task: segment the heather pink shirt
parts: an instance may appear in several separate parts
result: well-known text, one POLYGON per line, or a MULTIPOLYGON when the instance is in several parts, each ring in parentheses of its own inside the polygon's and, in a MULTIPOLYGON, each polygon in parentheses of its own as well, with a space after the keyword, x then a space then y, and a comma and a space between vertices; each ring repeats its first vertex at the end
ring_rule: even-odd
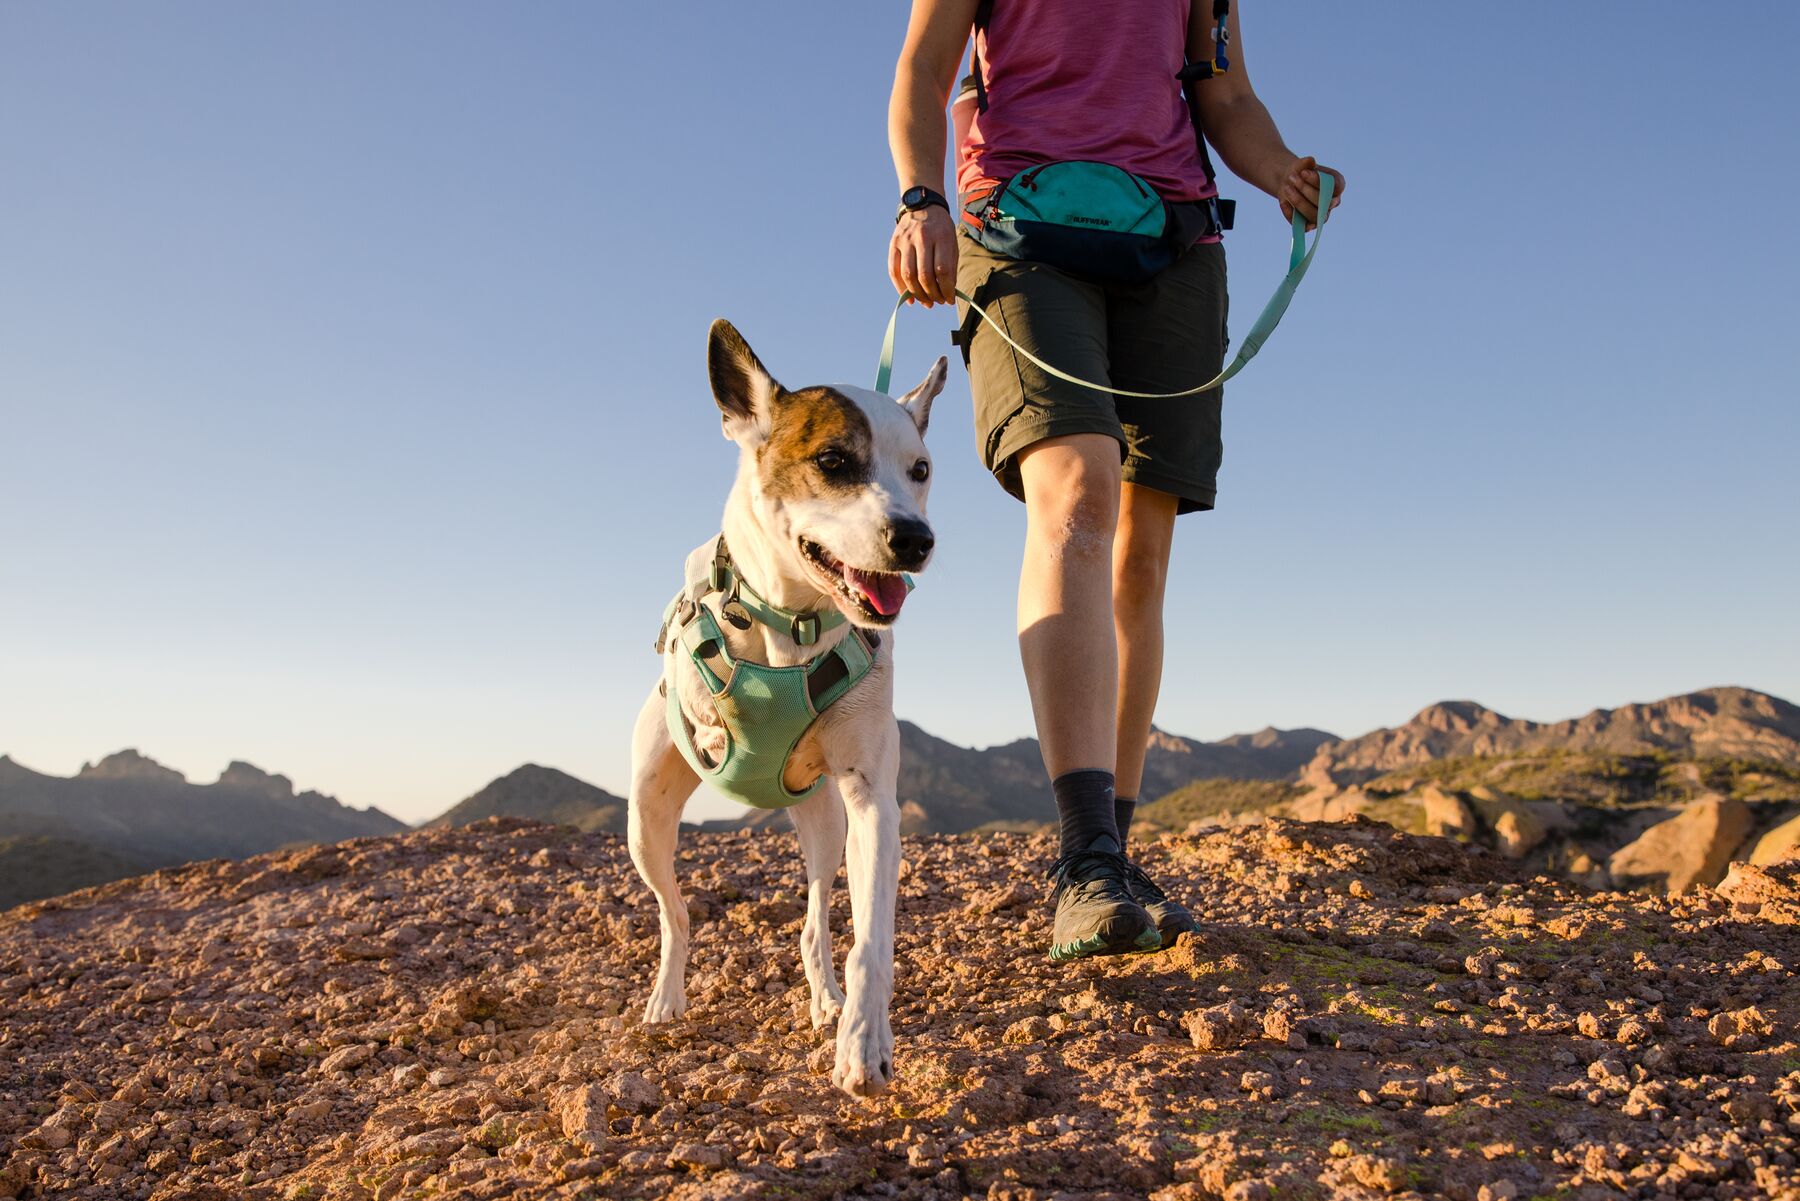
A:
POLYGON ((1185 64, 1190 0, 996 0, 989 25, 977 42, 989 104, 986 113, 976 113, 973 100, 965 96, 954 107, 957 142, 957 188, 965 198, 1034 165, 1054 161, 1081 160, 1109 163, 1142 177, 1166 199, 1180 201, 1216 196, 1202 169, 1189 113, 1176 76, 1185 64))

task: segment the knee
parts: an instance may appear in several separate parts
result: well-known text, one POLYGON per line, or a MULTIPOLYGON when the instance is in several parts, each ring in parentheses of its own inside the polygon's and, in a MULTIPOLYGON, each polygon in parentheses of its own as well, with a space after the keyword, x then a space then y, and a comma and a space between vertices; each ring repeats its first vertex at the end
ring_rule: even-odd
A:
POLYGON ((1055 542, 1109 550, 1118 519, 1121 467, 1118 445, 1111 437, 1086 435, 1080 444, 1035 447, 1020 461, 1029 519, 1038 532, 1055 542))
POLYGON ((1115 605, 1118 610, 1135 612, 1159 610, 1163 601, 1169 566, 1164 557, 1147 553, 1119 554, 1114 565, 1114 585, 1115 605))

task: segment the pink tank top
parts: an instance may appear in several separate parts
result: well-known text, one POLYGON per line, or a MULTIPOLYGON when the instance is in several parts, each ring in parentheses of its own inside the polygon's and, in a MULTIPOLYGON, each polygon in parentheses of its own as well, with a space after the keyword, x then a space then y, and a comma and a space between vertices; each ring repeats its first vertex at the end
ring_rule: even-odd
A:
POLYGON ((984 190, 1030 166, 1053 161, 1082 160, 1107 163, 1140 175, 1168 201, 1197 200, 1217 195, 1202 166, 1188 109, 1176 74, 1184 67, 1190 0, 995 0, 989 26, 976 36, 989 108, 978 114, 972 96, 963 95, 952 109, 957 136, 957 188, 965 196, 984 190))

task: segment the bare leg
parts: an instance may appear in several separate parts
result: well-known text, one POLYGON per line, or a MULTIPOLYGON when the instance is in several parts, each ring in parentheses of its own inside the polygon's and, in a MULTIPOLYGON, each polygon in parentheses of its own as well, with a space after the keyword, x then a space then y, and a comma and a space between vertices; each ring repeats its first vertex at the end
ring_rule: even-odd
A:
POLYGON ((633 739, 633 766, 628 811, 628 845, 637 870, 657 897, 660 917, 661 955, 657 978, 645 1010, 645 1022, 656 1023, 678 1018, 686 1011, 685 981, 689 936, 689 915, 675 875, 675 855, 681 811, 699 780, 671 740, 665 724, 663 696, 653 690, 638 718, 633 739))
POLYGON ((856 940, 846 962, 846 1005, 838 1027, 833 1083, 853 1095, 866 1096, 881 1092, 893 1077, 893 1040, 889 1016, 893 987, 894 925, 900 853, 899 811, 895 795, 899 742, 897 725, 889 723, 877 748, 838 778, 848 818, 848 873, 856 940))
POLYGON ((1120 501, 1121 465, 1118 441, 1100 433, 1049 438, 1028 448, 1018 457, 1027 505, 1028 526, 1018 599, 1018 623, 1021 654, 1046 767, 1052 778, 1077 769, 1111 770, 1117 758, 1115 698, 1119 687, 1114 630, 1111 561, 1120 501))
POLYGON ((838 983, 833 961, 829 919, 830 897, 844 854, 847 825, 844 804, 834 781, 828 779, 812 797, 788 809, 796 828, 807 873, 808 893, 807 913, 801 936, 801 955, 809 986, 811 1019, 814 1029, 821 1029, 838 1018, 846 999, 838 983))
POLYGON ((1164 652, 1163 612, 1168 568, 1178 504, 1176 496, 1128 483, 1122 484, 1120 513, 1113 551, 1112 582, 1119 671, 1117 713, 1116 791, 1120 796, 1140 799, 1145 753, 1161 683, 1164 652))

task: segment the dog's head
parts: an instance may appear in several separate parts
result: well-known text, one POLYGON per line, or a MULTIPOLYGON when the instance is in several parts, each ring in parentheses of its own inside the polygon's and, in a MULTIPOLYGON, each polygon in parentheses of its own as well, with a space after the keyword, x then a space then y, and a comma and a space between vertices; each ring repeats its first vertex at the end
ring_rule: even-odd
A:
POLYGON ((901 573, 923 569, 935 541, 925 513, 932 463, 923 441, 932 402, 945 383, 947 361, 940 358, 922 383, 897 401, 883 394, 845 386, 811 387, 789 392, 773 379, 736 329, 722 318, 711 325, 708 370, 725 434, 742 449, 741 483, 771 549, 793 575, 813 581, 855 625, 878 628, 893 623, 907 595, 901 573))

